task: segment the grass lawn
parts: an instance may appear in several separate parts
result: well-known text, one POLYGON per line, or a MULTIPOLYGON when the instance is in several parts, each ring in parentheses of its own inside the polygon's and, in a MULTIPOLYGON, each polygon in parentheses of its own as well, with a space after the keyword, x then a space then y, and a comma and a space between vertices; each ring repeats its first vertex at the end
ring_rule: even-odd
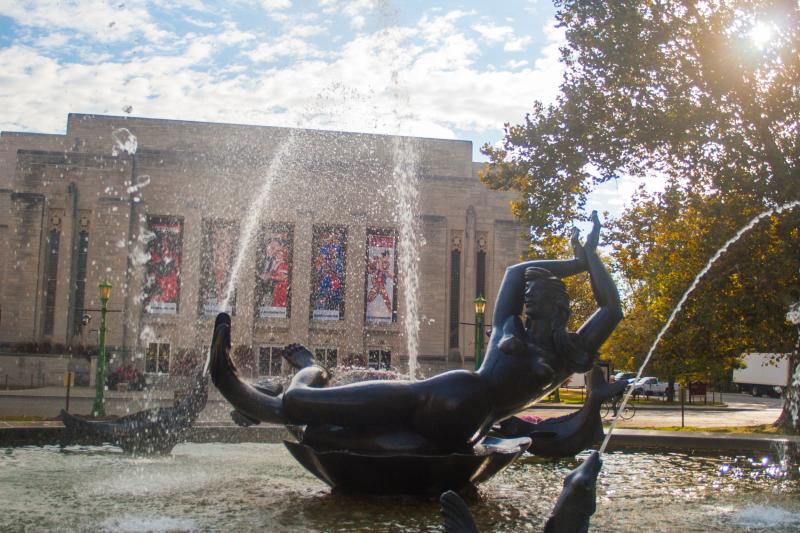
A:
MULTIPOLYGON (((562 403, 570 405, 578 405, 583 403, 586 393, 580 389, 574 389, 560 388, 559 391, 560 398, 562 403)), ((631 399, 631 402, 636 405, 651 405, 679 407, 680 403, 677 401, 669 402, 656 398, 649 399, 641 397, 638 399, 631 399)), ((688 406, 725 407, 727 404, 719 402, 713 402, 709 401, 708 403, 696 402, 691 404, 687 403, 684 405, 688 406)), ((548 401, 546 399, 542 401, 548 401)))
POLYGON ((761 424, 763 425, 743 426, 709 427, 687 426, 682 427, 678 426, 648 427, 625 426, 625 429, 639 429, 654 430, 670 431, 701 432, 730 433, 736 434, 739 433, 753 433, 776 434, 783 434, 783 432, 770 424, 761 424))
POLYGON ((11 422, 35 421, 52 420, 47 418, 39 416, 0 416, 0 421, 11 422))

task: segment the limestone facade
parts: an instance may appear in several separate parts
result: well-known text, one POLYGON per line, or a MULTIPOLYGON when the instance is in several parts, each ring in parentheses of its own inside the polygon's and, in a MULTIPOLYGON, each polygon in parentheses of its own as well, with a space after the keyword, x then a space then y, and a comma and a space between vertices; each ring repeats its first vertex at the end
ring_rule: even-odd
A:
POLYGON ((2 132, 0 145, 0 342, 6 351, 24 351, 27 344, 49 345, 53 351, 96 345, 100 303, 97 285, 107 279, 114 287, 109 305, 107 343, 118 360, 131 359, 141 370, 173 372, 186 352, 202 353, 210 341, 214 319, 235 264, 239 265, 235 282, 233 328, 237 355, 252 374, 275 373, 277 348, 291 342, 302 342, 330 361, 407 366, 407 345, 403 326, 407 305, 399 247, 403 238, 397 198, 413 201, 417 190, 420 212, 412 221, 419 228, 419 359, 424 374, 455 366, 471 366, 474 349, 474 300, 480 291, 487 300, 486 323, 490 323, 494 299, 506 267, 522 258, 526 248, 522 227, 512 217, 509 194, 489 190, 476 178, 479 165, 471 163, 472 142, 126 117, 70 114, 65 135, 43 135, 2 132), (272 235, 284 238, 284 269, 263 262, 272 235), (324 277, 322 262, 328 252, 337 269, 335 281, 324 277), (277 271, 283 283, 265 279, 277 271), (254 237, 250 246, 242 247, 248 233, 254 237), (156 257, 166 245, 169 258, 156 257))

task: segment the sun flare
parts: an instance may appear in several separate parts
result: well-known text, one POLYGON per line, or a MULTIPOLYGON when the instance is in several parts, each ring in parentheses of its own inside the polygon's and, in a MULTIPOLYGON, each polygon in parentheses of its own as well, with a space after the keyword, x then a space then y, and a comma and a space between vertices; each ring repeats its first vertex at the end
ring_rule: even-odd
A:
POLYGON ((763 49, 773 37, 774 31, 772 25, 762 22, 757 22, 752 28, 749 33, 749 36, 755 46, 759 49, 763 49))

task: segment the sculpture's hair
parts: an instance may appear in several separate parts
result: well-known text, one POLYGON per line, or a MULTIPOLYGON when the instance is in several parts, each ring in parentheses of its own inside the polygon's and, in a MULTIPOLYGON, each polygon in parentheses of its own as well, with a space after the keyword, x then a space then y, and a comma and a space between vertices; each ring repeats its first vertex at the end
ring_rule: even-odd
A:
POLYGON ((552 274, 549 270, 539 267, 528 267, 525 271, 525 277, 526 283, 536 282, 536 287, 552 297, 557 309, 556 315, 550 319, 551 325, 553 347, 557 355, 572 361, 591 361, 592 357, 581 344, 576 334, 571 332, 567 328, 570 315, 570 304, 566 286, 562 280, 552 274))

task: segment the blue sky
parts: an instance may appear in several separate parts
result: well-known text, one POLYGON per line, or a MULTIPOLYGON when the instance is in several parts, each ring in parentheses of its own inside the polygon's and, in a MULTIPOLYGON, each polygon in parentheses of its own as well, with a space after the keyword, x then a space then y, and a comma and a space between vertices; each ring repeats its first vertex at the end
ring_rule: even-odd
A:
POLYGON ((500 140, 504 122, 520 122, 534 100, 552 101, 561 78, 557 49, 564 36, 555 26, 553 5, 548 1, 524 0, 498 2, 472 1, 437 2, 373 0, 240 0, 235 2, 95 0, 0 1, 0 130, 63 133, 68 112, 123 114, 151 117, 418 135, 472 140, 477 160, 481 144, 500 140))
MULTIPOLYGON (((481 145, 501 141, 504 123, 521 123, 534 101, 553 102, 563 74, 558 52, 565 39, 555 24, 553 3, 547 0, 462 1, 376 0, 235 0, 227 3, 199 0, 0 0, 0 130, 63 133, 70 112, 281 126, 472 140, 474 160, 482 162, 481 145)), ((629 178, 606 183, 591 197, 587 207, 619 213, 639 181, 629 178)))

